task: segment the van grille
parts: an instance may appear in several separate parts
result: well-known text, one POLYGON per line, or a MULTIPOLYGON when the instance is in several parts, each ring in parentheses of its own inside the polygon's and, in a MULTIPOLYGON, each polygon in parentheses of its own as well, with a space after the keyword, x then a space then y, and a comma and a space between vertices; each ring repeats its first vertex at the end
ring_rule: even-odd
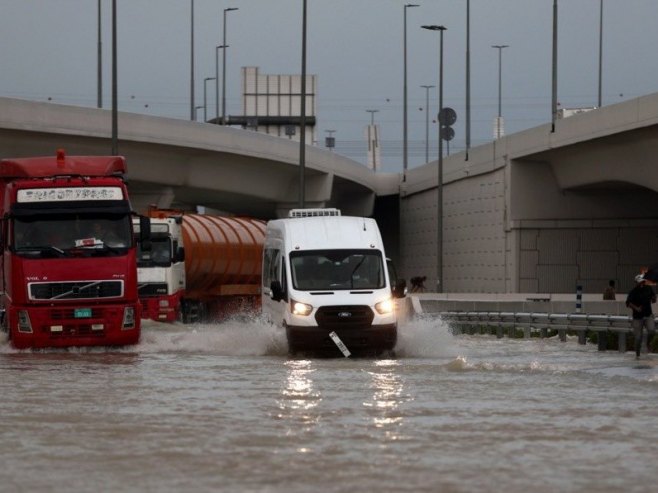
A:
POLYGON ((318 308, 315 317, 316 321, 320 327, 333 330, 344 329, 361 329, 370 327, 374 318, 374 314, 368 306, 346 305, 344 306, 325 306, 318 308))
POLYGON ((76 281, 74 282, 42 283, 29 283, 29 287, 30 300, 74 300, 121 297, 123 294, 123 281, 76 281))

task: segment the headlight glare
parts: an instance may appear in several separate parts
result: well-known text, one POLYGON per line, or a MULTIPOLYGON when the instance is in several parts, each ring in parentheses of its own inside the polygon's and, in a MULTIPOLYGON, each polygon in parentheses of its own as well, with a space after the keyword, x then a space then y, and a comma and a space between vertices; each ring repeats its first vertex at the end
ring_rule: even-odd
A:
POLYGON ((388 299, 382 301, 374 305, 377 312, 381 315, 389 314, 393 312, 394 308, 394 304, 392 299, 388 298, 388 299))
POLYGON ((309 316, 313 309, 312 305, 307 304, 295 301, 296 300, 291 300, 291 310, 294 315, 309 316))

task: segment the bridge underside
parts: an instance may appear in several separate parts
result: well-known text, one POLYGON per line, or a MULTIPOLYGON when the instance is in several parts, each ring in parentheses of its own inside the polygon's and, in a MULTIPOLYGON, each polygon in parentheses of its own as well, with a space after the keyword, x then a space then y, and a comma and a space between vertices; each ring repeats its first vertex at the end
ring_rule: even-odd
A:
MULTIPOLYGON (((285 215, 290 208, 298 207, 300 201, 299 186, 300 174, 298 164, 227 152, 139 141, 119 140, 119 153, 126 157, 128 170, 127 179, 133 207, 141 213, 153 204, 163 207, 190 210, 200 206, 230 214, 236 214, 268 219, 285 215)), ((346 214, 372 216, 376 193, 367 186, 324 169, 318 169, 311 164, 305 168, 305 207, 338 207, 346 214)), ((107 138, 7 129, 0 132, 0 147, 3 157, 17 157, 54 154, 56 149, 64 148, 69 155, 93 155, 110 154, 110 143, 107 138)))

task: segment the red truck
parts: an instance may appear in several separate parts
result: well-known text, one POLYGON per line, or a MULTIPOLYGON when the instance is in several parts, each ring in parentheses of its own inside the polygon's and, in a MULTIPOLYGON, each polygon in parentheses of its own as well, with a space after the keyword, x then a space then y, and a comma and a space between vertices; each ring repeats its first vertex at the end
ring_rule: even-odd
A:
MULTIPOLYGON (((138 343, 140 336, 140 306, 137 293, 136 247, 133 235, 132 212, 124 179, 126 168, 124 157, 115 156, 68 156, 60 149, 55 156, 0 160, 1 248, 0 310, 3 330, 7 332, 10 343, 16 348, 128 345, 138 343)), ((148 246, 149 225, 147 219, 141 233, 148 246)))

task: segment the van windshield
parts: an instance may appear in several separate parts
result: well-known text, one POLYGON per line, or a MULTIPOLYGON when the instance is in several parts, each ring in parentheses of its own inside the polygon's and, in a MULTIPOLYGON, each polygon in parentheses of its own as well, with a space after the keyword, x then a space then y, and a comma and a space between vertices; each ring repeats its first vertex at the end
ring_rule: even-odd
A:
POLYGON ((290 253, 290 259, 293 287, 298 290, 339 290, 362 289, 380 289, 385 287, 385 277, 381 252, 374 250, 365 250, 345 249, 343 250, 318 250, 294 252, 290 253))

